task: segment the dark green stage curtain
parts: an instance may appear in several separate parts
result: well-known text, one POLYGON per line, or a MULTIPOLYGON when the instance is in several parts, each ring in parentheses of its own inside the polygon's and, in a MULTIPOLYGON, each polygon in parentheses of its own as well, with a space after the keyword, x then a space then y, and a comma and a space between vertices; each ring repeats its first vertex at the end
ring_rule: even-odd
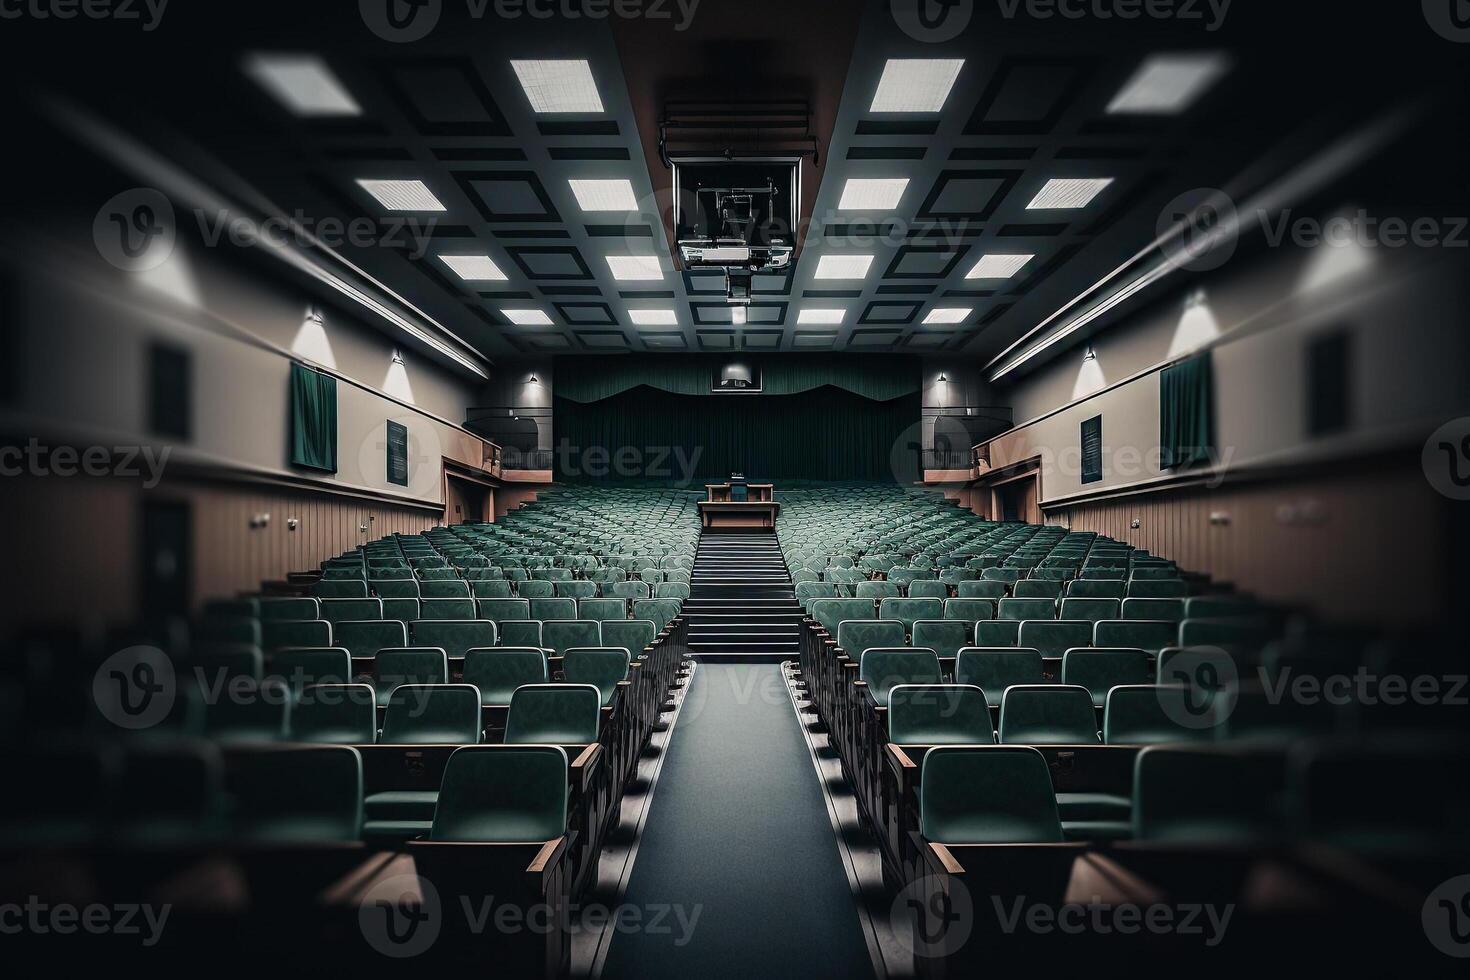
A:
POLYGON ((332 472, 337 472, 337 383, 335 378, 294 362, 291 366, 290 389, 291 463, 296 466, 332 472))
POLYGON ((644 386, 588 405, 557 396, 554 402, 555 465, 557 479, 567 481, 646 480, 697 485, 738 472, 750 479, 895 481, 897 472, 911 472, 921 411, 917 393, 886 401, 873 401, 830 386, 795 395, 674 395, 644 386))
POLYGON ((750 357, 716 355, 662 356, 654 358, 615 358, 557 357, 554 368, 556 396, 581 403, 595 402, 643 386, 678 395, 726 397, 710 391, 719 368, 733 361, 742 361, 760 369, 764 395, 792 395, 831 385, 873 400, 886 401, 920 390, 920 364, 915 357, 895 356, 802 354, 750 357))
POLYGON ((1210 351, 1205 352, 1165 368, 1160 379, 1160 402, 1162 469, 1184 468, 1211 461, 1214 454, 1214 402, 1212 361, 1210 351))

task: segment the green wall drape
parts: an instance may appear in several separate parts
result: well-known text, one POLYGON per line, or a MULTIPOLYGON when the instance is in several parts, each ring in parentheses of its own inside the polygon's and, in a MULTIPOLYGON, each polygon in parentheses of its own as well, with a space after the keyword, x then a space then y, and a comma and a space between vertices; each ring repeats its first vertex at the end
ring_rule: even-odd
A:
POLYGON ((338 417, 337 406, 337 380, 293 361, 290 378, 290 429, 291 463, 296 466, 332 472, 337 470, 338 417))
MULTIPOLYGON (((559 480, 650 479, 699 483, 741 471, 747 478, 894 481, 896 455, 911 454, 917 443, 921 401, 917 393, 883 401, 867 399, 830 385, 793 395, 677 395, 643 386, 588 405, 558 396, 554 402, 555 468, 559 480)), ((910 458, 903 470, 913 469, 910 458)))
POLYGON ((1215 446, 1213 371, 1210 351, 1205 352, 1165 368, 1160 377, 1160 404, 1162 467, 1166 469, 1178 469, 1209 462, 1213 457, 1215 446))
POLYGON ((760 368, 764 395, 791 395, 830 385, 870 399, 886 401, 919 391, 921 381, 919 359, 905 356, 827 355, 800 354, 747 357, 736 355, 676 355, 642 358, 559 357, 555 361, 555 396, 580 403, 592 403, 642 386, 680 395, 711 395, 712 381, 722 366, 735 360, 760 368))

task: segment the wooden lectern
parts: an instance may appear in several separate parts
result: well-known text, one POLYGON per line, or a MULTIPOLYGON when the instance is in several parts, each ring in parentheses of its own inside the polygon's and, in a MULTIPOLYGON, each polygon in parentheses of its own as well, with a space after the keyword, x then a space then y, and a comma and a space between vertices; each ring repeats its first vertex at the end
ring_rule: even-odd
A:
POLYGON ((772 484, 747 483, 738 478, 733 478, 729 483, 706 485, 707 500, 698 503, 704 530, 773 530, 781 505, 774 501, 774 488, 772 484))

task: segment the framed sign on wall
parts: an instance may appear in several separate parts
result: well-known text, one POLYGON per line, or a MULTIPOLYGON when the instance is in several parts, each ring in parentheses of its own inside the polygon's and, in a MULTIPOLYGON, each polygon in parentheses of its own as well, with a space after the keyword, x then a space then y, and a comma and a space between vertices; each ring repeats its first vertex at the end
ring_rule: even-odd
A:
POLYGON ((1097 416, 1083 421, 1080 428, 1081 470, 1081 483, 1085 485, 1101 481, 1103 477, 1102 468, 1102 416, 1097 416))
POLYGON ((408 460, 408 430, 406 426, 390 420, 386 422, 387 430, 387 466, 386 477, 389 484, 406 487, 409 483, 408 460))

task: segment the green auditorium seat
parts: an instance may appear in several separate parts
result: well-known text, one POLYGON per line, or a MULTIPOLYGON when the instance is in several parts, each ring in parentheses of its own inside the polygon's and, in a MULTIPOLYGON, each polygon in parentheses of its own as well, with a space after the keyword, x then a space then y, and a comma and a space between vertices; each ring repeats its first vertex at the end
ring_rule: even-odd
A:
POLYGON ((633 601, 633 618, 653 621, 661 631, 680 615, 681 604, 678 600, 668 599, 643 599, 633 601))
POLYGON ((386 705, 383 725, 379 741, 384 744, 474 744, 480 741, 481 717, 480 692, 471 684, 402 684, 393 689, 386 705))
POLYGON ((518 687, 527 684, 546 684, 549 680, 548 666, 545 653, 538 647, 499 647, 473 649, 466 652, 463 668, 463 682, 479 688, 481 704, 486 706, 511 704, 511 696, 518 687))
POLYGON ((1036 620, 1051 620, 1056 618, 1056 602, 1051 599, 1008 598, 999 601, 997 617, 1001 620, 1015 621, 1036 620))
POLYGON ((586 598, 578 601, 576 608, 576 618, 586 620, 605 621, 626 620, 627 614, 627 600, 608 598, 586 598))
POLYGON ((314 685, 304 688, 289 707, 287 721, 288 736, 292 741, 334 744, 371 744, 375 742, 377 725, 375 692, 370 684, 353 683, 314 685))
POLYGON ((419 596, 424 599, 471 599, 470 583, 456 578, 451 580, 439 581, 424 581, 419 583, 419 596))
POLYGON ((913 647, 933 649, 941 658, 951 658, 957 656, 959 650, 971 644, 971 626, 967 623, 955 620, 926 620, 915 622, 912 627, 913 647))
POLYGON ((462 657, 468 649, 496 646, 498 633, 495 622, 487 620, 446 621, 419 620, 409 624, 412 641, 415 646, 440 648, 450 657, 462 657))
POLYGON ((359 752, 350 746, 261 746, 229 751, 225 757, 226 788, 233 801, 233 838, 263 844, 314 844, 358 841, 362 833, 363 767, 359 752))
POLYGON ((510 583, 503 579, 483 579, 470 582, 473 594, 478 599, 511 599, 511 590, 510 583))
POLYGON ((374 670, 374 684, 378 705, 386 705, 393 690, 400 685, 423 685, 448 683, 448 666, 446 652, 441 648, 419 647, 405 647, 379 650, 375 659, 374 670))
POLYGON ((515 690, 510 702, 504 739, 504 744, 580 745, 596 742, 598 738, 602 698, 598 687, 592 684, 535 684, 522 686, 515 690))
POLYGON ((1118 686, 1153 684, 1154 672, 1148 653, 1140 649, 1114 648, 1100 649, 1068 649, 1063 656, 1062 683, 1087 688, 1091 693, 1096 707, 1104 707, 1109 689, 1118 686))
POLYGON ((367 598, 369 594, 369 583, 361 579, 347 580, 324 580, 317 581, 312 587, 312 593, 314 597, 323 598, 367 598))
POLYGON ((973 624, 981 620, 990 620, 994 618, 995 612, 995 602, 989 599, 967 598, 954 598, 946 601, 944 609, 944 618, 973 624))
POLYGON ((567 648, 563 655, 563 676, 566 683, 594 685, 600 691, 602 707, 611 705, 616 697, 618 683, 627 680, 631 658, 627 649, 592 646, 567 648))
POLYGON ((547 580, 530 580, 518 584, 517 589, 517 596, 524 599, 549 599, 555 597, 555 584, 547 580))
POLYGON ((543 623, 538 620, 505 620, 497 624, 500 645, 504 647, 527 647, 544 648, 543 623))
POLYGON ((420 620, 472 620, 476 618, 477 608, 475 600, 466 598, 458 599, 424 599, 420 601, 420 620))
POLYGON ((1020 623, 1018 638, 1018 646, 1038 649, 1045 658, 1060 658, 1067 650, 1077 647, 1087 647, 1090 643, 1094 624, 1089 621, 1034 620, 1020 623))
POLYGON ((327 647, 333 645, 333 625, 321 619, 310 621, 265 621, 260 624, 261 646, 267 653, 288 647, 327 647))
POLYGON ((1146 620, 1180 622, 1184 617, 1184 600, 1167 598, 1128 598, 1123 601, 1121 618, 1125 620, 1146 620))
POLYGON ((377 581, 373 583, 373 593, 386 601, 390 599, 420 599, 420 584, 417 580, 408 579, 399 581, 377 581))
POLYGON ((1095 708, 1087 688, 1057 684, 1037 685, 1008 687, 1002 696, 999 720, 999 738, 1002 743, 1040 745, 1097 744, 1099 740, 1095 708))
POLYGON ((1009 585, 1013 585, 1025 577, 1024 569, 1008 568, 986 568, 982 573, 982 580, 1000 582, 1009 585))
POLYGON ((1055 602, 1062 594, 1064 583, 1058 580, 1037 579, 1033 578, 1016 582, 1013 589, 1013 594, 1016 599, 1046 599, 1055 602))
POLYGON ((406 627, 402 622, 394 620, 374 620, 345 622, 337 624, 334 629, 337 645, 347 649, 354 658, 371 658, 381 649, 407 646, 409 641, 406 627))
POLYGON ((194 709, 199 712, 199 722, 194 728, 206 737, 224 743, 270 742, 282 739, 286 732, 286 712, 290 697, 290 690, 276 679, 254 682, 238 679, 225 685, 200 691, 194 709))
POLYGON ((868 620, 847 620, 839 624, 835 636, 838 646, 849 658, 860 659, 865 651, 875 648, 894 648, 906 646, 906 629, 903 623, 895 621, 866 619, 868 620))
POLYGON ((879 619, 902 621, 908 630, 912 630, 914 622, 920 620, 941 620, 943 616, 943 600, 935 598, 891 598, 882 600, 879 604, 879 619))
POLYGON ((1286 780, 1285 750, 1267 751, 1230 746, 1150 746, 1139 753, 1135 762, 1135 805, 1133 811, 1133 835, 1139 840, 1210 845, 1266 844, 1284 838, 1285 814, 1282 807, 1286 780))
POLYGON ((327 567, 322 570, 321 580, 360 580, 366 578, 366 571, 360 567, 327 567))
POLYGON ((621 647, 628 650, 635 659, 655 641, 658 631, 656 625, 650 620, 623 620, 607 620, 601 623, 602 644, 609 647, 621 647))
POLYGON ((1014 746, 942 747, 931 748, 923 760, 920 807, 921 835, 928 841, 944 844, 1060 843, 1064 836, 1046 760, 1035 748, 1014 746))
POLYGON ((417 573, 417 577, 422 581, 445 581, 459 579, 456 570, 449 568, 420 568, 417 573))
POLYGON ((650 598, 651 592, 649 585, 641 581, 622 581, 603 586, 603 596, 638 600, 650 598))
POLYGON ((562 598, 532 598, 530 602, 530 618, 544 621, 559 620, 575 620, 577 616, 577 600, 562 598))
POLYGON ((1187 583, 1178 579, 1138 579, 1129 581, 1126 594, 1127 598, 1150 599, 1183 599, 1188 596, 1189 588, 1187 583))
POLYGON ((869 581, 865 580, 856 584, 854 588, 854 596, 859 599, 881 600, 891 598, 901 598, 901 591, 897 584, 887 581, 869 581))
POLYGON ((589 620, 566 619, 545 621, 542 624, 542 634, 544 646, 557 654, 564 654, 567 650, 577 647, 598 647, 603 646, 599 621, 589 620))
POLYGON ((479 600, 477 604, 478 617, 483 620, 488 620, 498 624, 511 620, 531 620, 530 601, 523 598, 490 598, 479 600))
POLYGON ((558 746, 538 745, 495 746, 463 746, 449 756, 429 837, 434 841, 498 843, 539 843, 561 837, 567 830, 569 764, 564 750, 558 746))
POLYGON ((264 597, 258 600, 259 618, 264 621, 300 620, 315 620, 323 618, 318 600, 312 597, 296 597, 288 598, 264 597))
POLYGON ((1200 646, 1212 646, 1233 649, 1253 649, 1262 646, 1269 637, 1270 628, 1267 622, 1251 618, 1237 617, 1225 619, 1187 619, 1180 622, 1178 629, 1178 645, 1183 647, 1200 646))
POLYGON ((1127 583, 1121 580, 1106 580, 1078 579, 1069 583, 1065 595, 1070 599, 1108 599, 1121 601, 1126 595, 1127 583))
POLYGON ((860 654, 859 677, 865 684, 868 697, 878 706, 887 706, 891 688, 905 684, 938 684, 943 683, 938 657, 934 650, 915 648, 871 648, 860 654))
POLYGON ((889 693, 887 721, 890 741, 898 744, 917 745, 962 745, 993 744, 995 740, 994 728, 985 692, 975 685, 948 684, 926 685, 895 685, 889 693))
POLYGON ((1131 571, 1130 581, 1164 580, 1168 581, 1179 580, 1178 570, 1170 566, 1145 567, 1135 564, 1131 571))
POLYGON ((1004 620, 985 621, 977 621, 975 628, 975 645, 979 647, 1018 647, 1021 622, 1004 620))
POLYGON ((1166 647, 1177 645, 1179 625, 1170 621, 1111 620, 1097 622, 1094 627, 1092 646, 1100 648, 1139 648, 1155 655, 1166 647))
POLYGON ((912 582, 908 589, 908 598, 915 599, 922 599, 929 598, 943 600, 949 597, 949 587, 942 582, 921 580, 912 582))
POLYGON ((691 592, 691 586, 684 582, 665 582, 656 586, 654 590, 654 598, 665 599, 686 600, 690 598, 691 592))
POLYGON ((287 648, 277 651, 271 658, 268 675, 278 679, 294 692, 298 692, 308 686, 322 684, 347 684, 353 677, 350 652, 344 647, 326 648, 287 648))
POLYGON ((831 636, 836 637, 840 623, 850 620, 871 620, 877 618, 875 604, 871 600, 834 598, 836 599, 814 599, 810 606, 810 614, 831 636))
POLYGON ((957 586, 957 597, 968 599, 989 599, 997 602, 1007 596, 1007 583, 998 581, 971 580, 962 582, 957 586))
POLYGON ((393 568, 370 568, 368 576, 370 582, 375 588, 378 582, 416 580, 411 569, 405 568, 391 567, 393 568))
MULTIPOLYGON (((382 600, 375 598, 366 599, 324 599, 319 601, 320 618, 335 624, 352 620, 379 620, 384 619, 382 600)), ((309 619, 319 618, 315 616, 299 617, 309 619)))
POLYGON ((1104 741, 1108 744, 1138 745, 1211 740, 1215 735, 1207 715, 1196 716, 1190 709, 1191 691, 1184 686, 1164 685, 1115 686, 1108 693, 1104 715, 1104 741), (1183 720, 1199 717, 1199 722, 1183 720))
POLYGON ((1064 620, 1095 622, 1105 620, 1117 620, 1121 614, 1120 603, 1117 599, 1068 597, 1061 601, 1060 618, 1064 620))
POLYGON ((380 618, 388 620, 395 620, 407 623, 419 618, 420 600, 416 598, 384 598, 380 600, 382 604, 382 614, 380 618))

